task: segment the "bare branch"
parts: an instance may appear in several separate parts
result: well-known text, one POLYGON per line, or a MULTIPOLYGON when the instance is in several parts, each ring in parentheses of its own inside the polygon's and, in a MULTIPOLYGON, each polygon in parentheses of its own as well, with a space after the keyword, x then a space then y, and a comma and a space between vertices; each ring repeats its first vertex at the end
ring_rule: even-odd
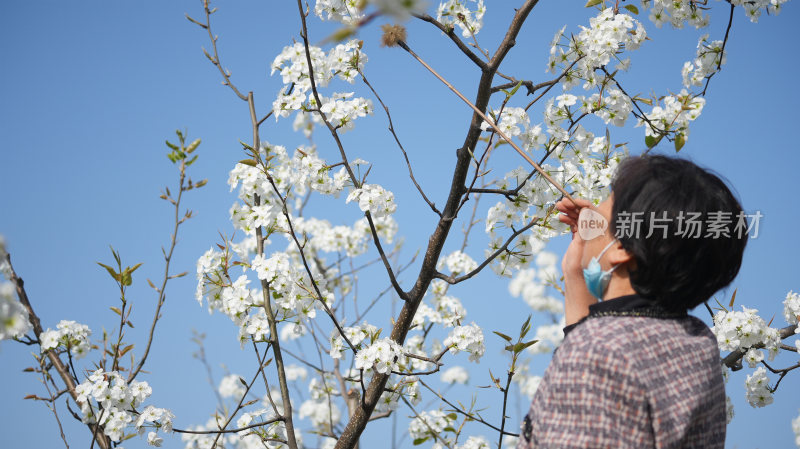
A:
POLYGON ((213 35, 210 23, 210 17, 217 9, 210 10, 210 0, 203 0, 204 10, 206 18, 206 22, 203 24, 192 18, 187 14, 186 16, 188 20, 206 30, 212 45, 213 56, 208 53, 205 49, 203 51, 206 56, 218 69, 224 80, 223 85, 229 86, 240 99, 247 102, 247 97, 240 92, 230 80, 230 72, 225 69, 224 68, 221 63, 217 47, 218 36, 213 35))

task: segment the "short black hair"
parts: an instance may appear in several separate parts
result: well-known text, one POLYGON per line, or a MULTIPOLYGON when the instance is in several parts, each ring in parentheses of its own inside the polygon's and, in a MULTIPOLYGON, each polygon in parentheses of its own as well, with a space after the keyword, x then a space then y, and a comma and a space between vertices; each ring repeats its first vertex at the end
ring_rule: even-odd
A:
POLYGON ((689 310, 708 300, 714 293, 731 283, 739 272, 748 235, 747 225, 742 229, 736 227, 744 213, 739 202, 720 177, 688 160, 676 157, 646 154, 639 156, 631 156, 620 162, 611 183, 613 203, 610 229, 619 240, 624 248, 634 256, 636 267, 629 267, 631 285, 640 296, 653 300, 662 307, 674 311, 689 310), (678 216, 686 218, 689 212, 702 213, 697 218, 702 224, 699 238, 693 238, 679 233, 688 229, 678 216), (718 212, 731 221, 717 220, 719 231, 709 228, 706 221, 720 216, 718 212), (631 224, 637 221, 641 223, 640 233, 634 233, 631 224), (648 239, 647 235, 651 227, 651 212, 655 217, 653 233, 648 239), (659 221, 665 212, 668 220, 659 221), (682 223, 684 229, 678 229, 682 223))

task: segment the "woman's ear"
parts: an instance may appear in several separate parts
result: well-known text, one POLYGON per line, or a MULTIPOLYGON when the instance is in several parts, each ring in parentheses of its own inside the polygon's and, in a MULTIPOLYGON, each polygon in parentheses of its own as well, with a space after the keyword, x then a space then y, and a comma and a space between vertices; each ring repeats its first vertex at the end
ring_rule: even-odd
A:
POLYGON ((622 244, 618 240, 608 251, 607 258, 612 265, 623 264, 628 264, 628 270, 632 271, 636 269, 636 261, 634 255, 627 250, 623 248, 622 244))

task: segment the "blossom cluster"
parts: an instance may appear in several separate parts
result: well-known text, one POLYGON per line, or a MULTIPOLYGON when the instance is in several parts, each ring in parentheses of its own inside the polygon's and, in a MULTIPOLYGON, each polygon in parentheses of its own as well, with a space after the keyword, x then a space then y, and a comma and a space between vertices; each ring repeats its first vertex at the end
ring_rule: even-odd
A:
POLYGON ((554 73, 566 72, 562 84, 566 91, 584 80, 584 90, 597 86, 599 81, 595 75, 595 69, 608 65, 614 58, 621 64, 620 68, 628 68, 629 60, 620 60, 620 49, 636 50, 646 38, 646 31, 639 21, 624 13, 615 13, 613 8, 606 8, 595 17, 590 19, 590 27, 582 27, 581 32, 573 36, 565 33, 566 26, 557 32, 551 44, 550 55, 547 70, 554 73))
POLYGON ((664 23, 669 22, 674 28, 683 28, 684 24, 688 22, 692 26, 696 28, 703 28, 709 24, 709 18, 708 14, 703 13, 704 9, 698 7, 693 2, 684 0, 677 1, 671 0, 642 0, 642 5, 645 10, 650 9, 649 18, 659 29, 664 23))
POLYGON ((437 269, 440 270, 446 266, 452 275, 456 276, 465 274, 470 272, 477 268, 477 263, 468 255, 460 251, 454 251, 447 256, 439 260, 437 264, 437 269))
POLYGON ((0 277, 3 277, 7 279, 11 279, 11 267, 8 261, 8 255, 6 247, 6 242, 4 237, 0 234, 0 277))
POLYGON ((416 405, 420 403, 422 399, 418 380, 418 376, 405 376, 396 382, 389 381, 384 392, 383 392, 376 405, 376 410, 380 413, 398 409, 400 397, 405 397, 412 405, 416 405))
MULTIPOLYGON (((350 257, 355 257, 366 253, 368 249, 368 244, 371 240, 372 236, 368 221, 365 217, 360 218, 352 226, 340 225, 333 226, 329 221, 313 218, 297 217, 293 219, 294 231, 310 236, 306 245, 315 251, 321 252, 342 253, 350 257)), ((378 218, 373 217, 373 222, 380 238, 391 244, 398 229, 396 221, 390 216, 378 218)))
POLYGON ((323 20, 334 20, 343 24, 353 26, 357 25, 366 15, 363 11, 363 7, 367 2, 375 5, 381 13, 392 17, 396 20, 407 20, 413 14, 421 14, 425 12, 427 5, 427 0, 369 0, 365 1, 349 0, 317 0, 314 9, 315 13, 323 20))
POLYGON ((0 340, 16 338, 20 338, 32 328, 28 318, 28 313, 24 306, 15 297, 15 290, 14 285, 10 282, 4 282, 1 278, 11 279, 11 268, 8 262, 5 238, 0 234, 0 340))
POLYGON ((317 0, 314 9, 315 14, 322 20, 333 20, 348 25, 355 24, 365 16, 359 7, 360 0, 317 0))
POLYGON ((341 420, 342 414, 337 405, 332 401, 327 398, 309 399, 301 404, 299 411, 299 417, 302 419, 308 418, 311 422, 315 429, 321 430, 327 432, 331 432, 330 426, 338 424, 341 420))
POLYGON ((463 37, 468 38, 477 34, 483 26, 483 17, 486 11, 485 5, 483 0, 448 0, 440 3, 437 9, 437 20, 444 25, 452 27, 459 26, 463 37), (471 10, 469 6, 470 2, 475 4, 475 11, 471 10))
POLYGON ((800 414, 799 416, 793 419, 792 422, 792 429, 795 435, 795 443, 800 449, 800 414))
POLYGON ((444 446, 437 447, 451 447, 454 441, 453 437, 447 434, 447 429, 452 429, 457 417, 455 413, 446 413, 440 410, 432 410, 419 412, 416 417, 411 420, 408 427, 409 435, 413 441, 423 441, 434 437, 439 445, 440 440, 444 442, 444 446))
POLYGON ((800 321, 800 293, 789 291, 783 303, 784 307, 784 316, 788 324, 798 324, 798 321, 800 321))
POLYGON ((460 366, 454 366, 447 369, 442 372, 440 377, 442 382, 449 384, 466 384, 469 380, 469 374, 466 369, 460 366))
POLYGON ((757 310, 742 306, 743 311, 728 311, 722 310, 715 314, 713 319, 714 323, 712 330, 716 337, 720 349, 724 351, 742 350, 746 352, 744 359, 751 367, 755 367, 763 358, 763 354, 755 346, 763 344, 768 352, 769 360, 773 360, 780 350, 781 338, 778 330, 767 326, 766 322, 757 314, 757 310))
POLYGON ((764 367, 760 367, 751 374, 747 376, 745 383, 746 389, 746 398, 749 404, 753 407, 763 407, 772 403, 773 399, 772 392, 769 387, 769 380, 766 374, 766 370, 764 367))
POLYGON ((731 0, 730 4, 734 6, 743 6, 746 16, 753 22, 757 22, 762 12, 765 11, 771 15, 777 15, 782 11, 782 6, 787 0, 731 0))
POLYGON ((232 398, 236 401, 240 400, 244 395, 246 390, 245 387, 240 380, 240 376, 233 374, 229 374, 222 378, 217 389, 219 394, 223 398, 232 398))
POLYGON ((62 320, 57 325, 57 330, 48 329, 39 335, 41 350, 45 351, 62 347, 68 350, 77 359, 84 357, 92 347, 89 338, 91 331, 87 325, 68 320, 62 320))
POLYGON ((379 218, 384 218, 392 214, 396 211, 397 206, 394 200, 394 194, 379 185, 371 184, 362 184, 360 188, 353 189, 347 198, 345 202, 357 201, 360 209, 364 212, 369 212, 372 217, 379 218))
POLYGON ((395 371, 400 371, 403 366, 407 365, 407 361, 402 346, 390 338, 382 338, 359 350, 355 356, 355 368, 367 370, 374 369, 377 373, 386 374, 395 371))
POLYGON ((175 416, 168 410, 149 406, 140 412, 135 411, 150 395, 152 390, 148 383, 143 381, 133 381, 129 384, 117 371, 105 372, 99 368, 91 374, 88 379, 75 388, 76 400, 80 407, 83 415, 82 422, 87 423, 96 423, 102 426, 104 434, 114 441, 121 441, 128 425, 134 425, 137 432, 142 435, 148 426, 155 428, 156 432, 150 432, 148 436, 148 444, 160 447, 162 439, 156 435, 159 428, 167 432, 172 432, 172 422, 175 416))
MULTIPOLYGON (((307 128, 311 124, 305 115, 311 111, 321 111, 332 125, 344 131, 354 128, 354 119, 373 113, 373 106, 371 100, 358 97, 352 99, 353 93, 335 93, 329 98, 319 97, 321 104, 317 104, 317 100, 313 95, 309 68, 305 45, 299 41, 290 46, 286 46, 273 61, 271 75, 278 71, 284 84, 273 103, 276 120, 282 117, 288 117, 296 111, 300 111, 295 122, 295 128, 307 128)), ((352 84, 359 71, 363 69, 368 57, 361 51, 359 41, 354 39, 342 44, 338 44, 327 53, 317 46, 308 46, 314 75, 314 84, 318 89, 327 86, 335 77, 352 84)), ((322 119, 318 112, 311 115, 313 122, 321 122, 322 119)))
MULTIPOLYGON (((12 282, 4 282, 0 281, 0 340, 15 338, 20 338, 31 329, 31 324, 29 323, 27 311, 23 305, 15 299, 15 290, 12 282)), ((1 264, 4 259, 0 259, 1 264)), ((0 250, 0 257, 2 255, 0 250)))
MULTIPOLYGON (((342 328, 344 335, 353 346, 358 347, 362 341, 366 340, 373 341, 379 336, 379 329, 375 326, 365 322, 360 326, 352 326, 342 328)), ((340 359, 343 355, 343 351, 345 348, 345 340, 337 329, 331 332, 330 343, 331 348, 329 352, 330 357, 334 359, 340 359)))
POLYGON ((704 34, 698 41, 696 57, 693 61, 689 61, 685 62, 682 70, 683 84, 687 88, 691 86, 701 86, 706 78, 710 76, 717 71, 720 66, 726 62, 726 55, 723 48, 723 41, 720 40, 708 41, 708 34, 704 34))
POLYGON ((478 362, 485 352, 484 336, 481 328, 473 322, 468 325, 460 326, 455 327, 444 341, 444 345, 449 348, 450 352, 456 353, 463 351, 470 353, 469 360, 474 362, 478 362))
POLYGON ((541 251, 536 256, 535 261, 537 268, 528 268, 520 270, 511 281, 508 286, 509 292, 513 297, 521 297, 534 311, 547 312, 554 314, 564 314, 563 302, 546 293, 547 285, 553 285, 558 281, 559 275, 557 267, 558 260, 556 254, 546 251, 541 251))
POLYGON ((646 136, 658 139, 665 133, 671 132, 684 142, 689 138, 689 122, 696 120, 700 115, 705 105, 705 98, 689 94, 686 89, 682 89, 678 95, 668 95, 662 98, 663 106, 655 103, 650 113, 645 113, 644 118, 640 119, 636 126, 642 126, 646 124, 646 136))

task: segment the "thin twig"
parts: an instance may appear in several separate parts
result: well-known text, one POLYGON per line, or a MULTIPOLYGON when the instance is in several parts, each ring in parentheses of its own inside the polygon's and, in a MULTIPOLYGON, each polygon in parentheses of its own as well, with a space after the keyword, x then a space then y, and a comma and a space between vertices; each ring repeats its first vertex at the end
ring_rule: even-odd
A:
POLYGON ((413 172, 408 156, 394 129, 393 122, 389 110, 371 84, 370 84, 361 70, 359 70, 363 81, 368 86, 385 110, 389 123, 389 130, 392 134, 405 159, 409 171, 409 175, 413 183, 425 201, 434 212, 441 217, 442 215, 433 202, 427 197, 415 178, 413 172))
POLYGON ((247 97, 240 92, 230 80, 230 72, 224 69, 220 61, 217 46, 217 42, 218 36, 213 35, 210 23, 210 16, 216 11, 215 7, 212 11, 209 6, 209 0, 203 0, 203 3, 206 20, 205 25, 192 18, 186 13, 186 18, 193 23, 205 29, 207 32, 212 44, 213 56, 203 49, 205 55, 218 69, 224 80, 223 85, 229 86, 240 99, 247 102, 247 97))

